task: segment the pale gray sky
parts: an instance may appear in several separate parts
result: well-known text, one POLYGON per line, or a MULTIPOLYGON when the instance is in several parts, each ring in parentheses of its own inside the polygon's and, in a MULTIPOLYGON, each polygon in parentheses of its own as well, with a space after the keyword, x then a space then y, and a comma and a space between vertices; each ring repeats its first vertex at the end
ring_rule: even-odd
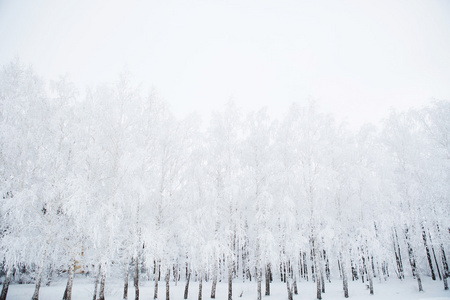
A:
POLYGON ((36 72, 48 78, 57 78, 59 74, 69 73, 71 79, 81 86, 98 82, 115 80, 125 68, 146 85, 155 87, 161 96, 167 100, 179 116, 195 110, 205 115, 212 109, 218 109, 230 98, 246 109, 267 106, 272 114, 277 117, 284 113, 293 101, 304 103, 310 98, 317 99, 322 108, 348 120, 352 125, 375 120, 388 113, 390 106, 401 109, 426 103, 432 98, 450 99, 450 0, 347 1, 275 1, 253 0, 154 1, 0 0, 0 65, 19 57, 23 63, 32 64, 36 72))

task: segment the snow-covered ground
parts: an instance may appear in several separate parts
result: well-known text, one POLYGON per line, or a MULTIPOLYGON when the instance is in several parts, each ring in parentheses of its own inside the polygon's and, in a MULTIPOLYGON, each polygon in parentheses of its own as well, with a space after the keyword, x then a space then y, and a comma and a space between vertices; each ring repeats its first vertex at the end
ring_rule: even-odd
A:
MULTIPOLYGON (((423 278, 424 292, 418 292, 416 281, 410 278, 403 281, 394 279, 384 282, 376 281, 374 285, 375 294, 371 296, 365 286, 360 282, 349 282, 350 299, 390 300, 429 299, 437 300, 450 299, 450 291, 444 291, 442 281, 433 281, 429 278, 423 278)), ((91 279, 79 275, 75 280, 73 291, 73 300, 79 300, 92 299, 94 286, 91 279)), ((256 299, 256 282, 250 282, 242 283, 234 282, 233 289, 233 299, 251 300, 256 299)), ((61 300, 66 283, 62 280, 49 286, 42 286, 40 296, 41 300, 61 300)), ((23 285, 13 284, 10 288, 7 299, 12 300, 29 300, 33 294, 34 286, 29 284, 23 285)), ((115 279, 107 280, 105 300, 122 300, 123 292, 123 283, 115 279)), ((316 299, 315 284, 311 282, 299 282, 299 295, 294 295, 294 299, 316 299)), ((322 299, 345 299, 343 295, 340 281, 335 280, 326 285, 326 291, 322 299)), ((286 285, 282 283, 276 282, 271 284, 271 296, 265 296, 264 299, 287 299, 286 285)), ((153 282, 142 282, 140 289, 140 299, 153 299, 154 286, 153 282)), ((170 293, 173 300, 183 299, 184 291, 184 282, 175 283, 171 281, 170 293)), ((227 283, 219 283, 217 287, 216 300, 227 300, 227 283)), ((198 283, 191 282, 188 299, 198 299, 198 283)), ((211 282, 203 282, 203 299, 208 299, 211 287, 211 282)), ((159 288, 159 299, 165 299, 165 282, 161 281, 159 288)), ((134 284, 130 282, 128 299, 134 299, 134 284)))

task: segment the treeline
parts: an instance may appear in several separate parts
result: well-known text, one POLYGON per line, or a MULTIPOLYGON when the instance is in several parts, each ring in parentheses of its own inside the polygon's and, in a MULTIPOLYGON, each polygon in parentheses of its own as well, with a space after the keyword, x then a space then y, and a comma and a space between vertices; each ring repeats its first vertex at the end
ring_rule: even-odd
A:
POLYGON ((0 76, 0 174, 1 181, 0 253, 4 276, 1 300, 6 299, 9 284, 22 269, 32 272, 36 287, 32 300, 38 300, 41 284, 51 270, 65 270, 68 278, 64 299, 70 299, 76 265, 95 277, 94 299, 104 299, 106 278, 111 276, 124 278, 124 299, 128 298, 128 281, 133 278, 138 300, 140 280, 153 280, 157 299, 159 281, 165 281, 165 298, 170 298, 170 280, 185 281, 187 299, 190 280, 198 281, 200 298, 204 281, 211 282, 212 290, 202 291, 206 298, 215 298, 217 281, 228 281, 228 299, 233 298, 233 279, 254 281, 258 299, 270 294, 270 281, 286 282, 288 300, 298 293, 297 282, 309 280, 317 283, 317 298, 321 299, 327 283, 332 280, 343 280, 343 296, 349 297, 348 280, 362 280, 373 294, 374 279, 415 277, 420 291, 423 275, 442 282, 447 290, 448 265, 445 253, 450 244, 450 102, 436 101, 427 107, 400 113, 392 112, 379 127, 368 124, 355 133, 319 110, 313 102, 305 106, 293 104, 281 120, 272 120, 265 109, 244 115, 233 103, 228 103, 223 112, 214 113, 207 128, 202 130, 197 115, 178 120, 154 93, 145 94, 124 74, 116 83, 89 89, 81 95, 68 80, 46 82, 20 63, 15 62, 3 67, 0 76))

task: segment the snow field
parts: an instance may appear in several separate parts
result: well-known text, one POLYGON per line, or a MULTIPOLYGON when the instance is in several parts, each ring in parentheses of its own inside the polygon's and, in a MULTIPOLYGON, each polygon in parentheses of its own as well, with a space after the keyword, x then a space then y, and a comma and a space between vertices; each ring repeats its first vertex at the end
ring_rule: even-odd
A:
MULTIPOLYGON (((374 286, 375 294, 371 296, 365 285, 360 282, 349 282, 350 299, 391 300, 404 300, 415 299, 426 300, 430 299, 437 300, 450 299, 450 292, 443 289, 442 281, 433 281, 429 278, 423 278, 424 292, 418 292, 416 280, 408 278, 403 281, 395 279, 383 282, 375 281, 374 286)), ((72 300, 79 300, 92 299, 94 286, 93 279, 77 276, 74 281, 72 300)), ((233 299, 248 300, 256 300, 256 282, 233 282, 233 299)), ((34 284, 14 284, 10 286, 7 300, 30 300, 34 290, 34 284)), ((40 300, 58 300, 62 299, 65 287, 65 280, 60 280, 52 285, 41 287, 40 300)), ((123 282, 118 279, 111 279, 106 282, 105 300, 123 300, 123 282)), ((297 300, 316 300, 316 283, 303 281, 298 283, 299 294, 293 297, 297 300)), ((334 280, 326 285, 326 293, 322 294, 322 299, 345 299, 342 290, 342 281, 334 280)), ((287 299, 286 284, 274 281, 271 285, 271 296, 263 296, 263 299, 287 299)), ((181 281, 176 285, 172 280, 170 285, 170 298, 174 300, 183 299, 185 282, 181 281)), ((144 281, 140 287, 140 299, 153 299, 154 281, 144 281)), ((227 300, 227 282, 221 282, 217 284, 216 300, 227 300)), ((188 299, 198 299, 198 282, 191 281, 188 299)), ((211 282, 203 282, 203 299, 210 299, 211 282)), ((165 299, 165 281, 160 281, 158 299, 165 299)), ((133 282, 130 280, 128 299, 134 299, 134 291, 133 282)))

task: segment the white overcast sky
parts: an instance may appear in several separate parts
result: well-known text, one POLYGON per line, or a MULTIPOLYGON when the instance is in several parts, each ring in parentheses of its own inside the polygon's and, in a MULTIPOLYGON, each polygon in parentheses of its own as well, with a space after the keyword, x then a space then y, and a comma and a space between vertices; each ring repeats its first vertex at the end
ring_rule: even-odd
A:
POLYGON ((126 69, 145 86, 153 86, 179 116, 196 110, 203 114, 220 107, 230 98, 245 109, 266 107, 277 118, 284 113, 292 102, 306 103, 310 98, 316 99, 323 109, 358 125, 366 121, 374 121, 387 114, 391 106, 401 109, 425 104, 433 98, 450 100, 450 1, 444 0, 349 1, 343 0, 324 1, 316 0, 274 1, 254 0, 152 1, 0 0, 0 64, 4 65, 18 56, 23 63, 31 64, 36 72, 48 78, 55 78, 65 73, 80 86, 117 79, 120 72, 126 69))

